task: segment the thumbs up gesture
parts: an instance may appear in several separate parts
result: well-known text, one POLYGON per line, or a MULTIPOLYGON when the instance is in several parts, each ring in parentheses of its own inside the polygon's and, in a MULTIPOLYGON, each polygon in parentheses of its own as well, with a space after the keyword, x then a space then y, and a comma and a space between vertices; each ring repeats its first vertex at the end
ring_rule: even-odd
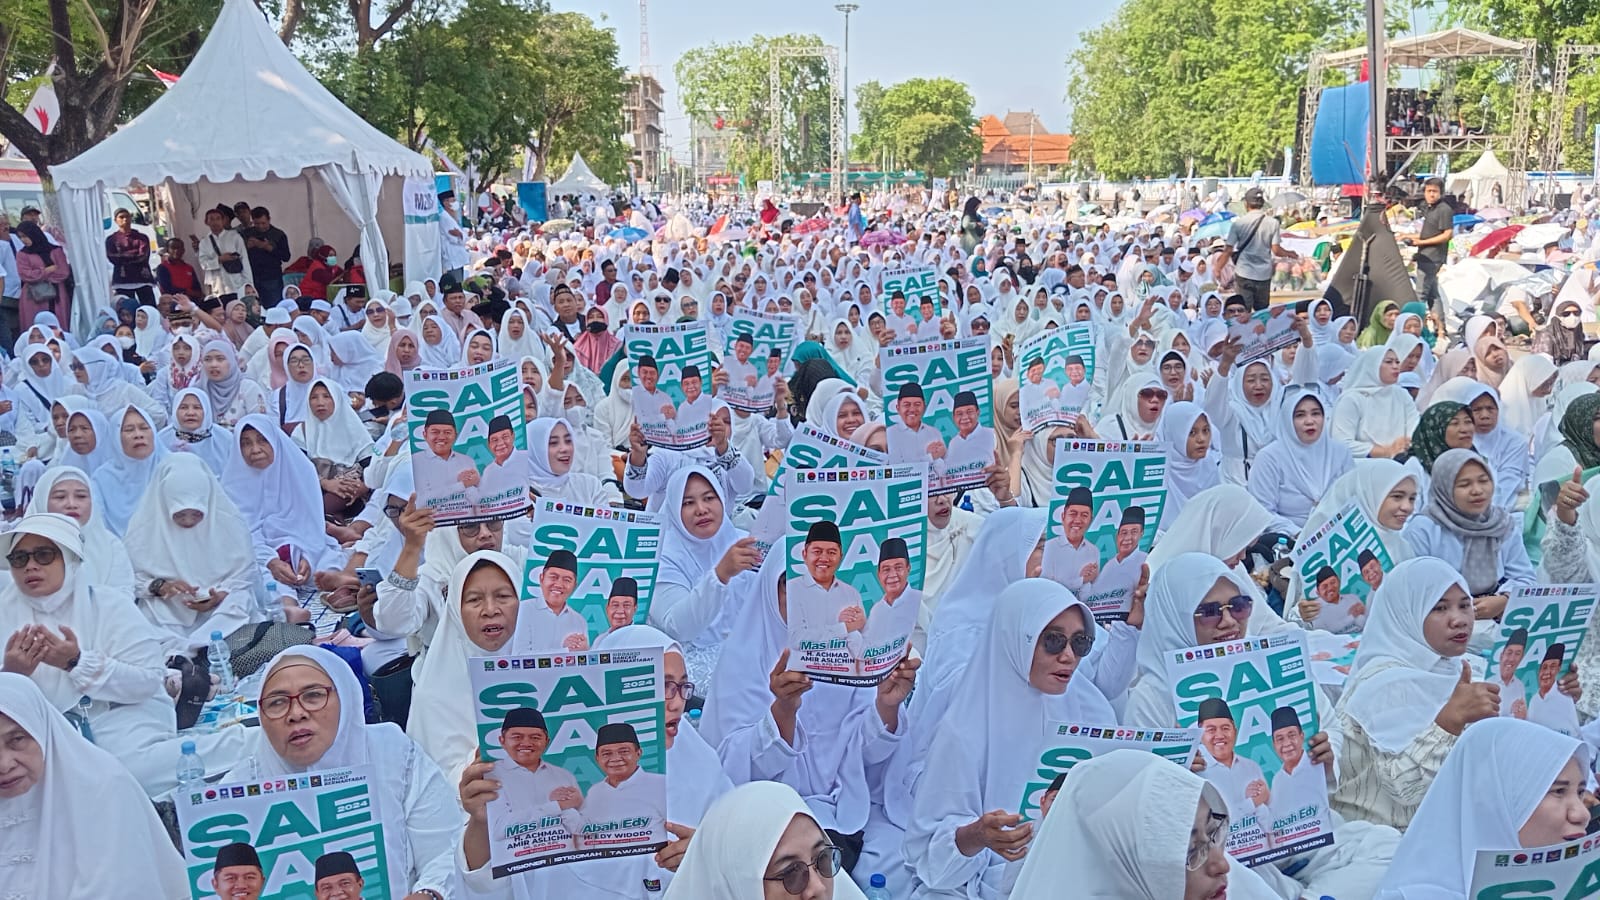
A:
POLYGON ((1435 718, 1435 722, 1444 730, 1459 736, 1467 725, 1499 714, 1499 686, 1488 682, 1473 682, 1470 665, 1463 659, 1460 677, 1450 697, 1435 718))
POLYGON ((1572 479, 1561 483, 1555 504, 1556 515, 1559 520, 1570 527, 1576 525, 1578 509, 1588 500, 1589 495, 1582 483, 1582 467, 1575 467, 1572 479))

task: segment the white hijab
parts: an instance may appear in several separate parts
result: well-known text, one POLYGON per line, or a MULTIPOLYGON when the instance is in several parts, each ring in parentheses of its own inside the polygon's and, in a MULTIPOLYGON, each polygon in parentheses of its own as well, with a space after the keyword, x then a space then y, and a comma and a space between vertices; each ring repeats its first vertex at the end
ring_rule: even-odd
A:
POLYGON ((1330 485, 1339 477, 1353 468, 1354 461, 1348 445, 1331 437, 1327 426, 1332 416, 1331 405, 1323 391, 1301 387, 1284 392, 1276 412, 1278 439, 1264 450, 1258 461, 1259 466, 1269 456, 1279 465, 1284 477, 1280 484, 1268 487, 1281 492, 1292 491, 1302 494, 1307 500, 1305 508, 1314 507, 1330 485), (1306 398, 1315 401, 1324 412, 1324 425, 1314 442, 1308 445, 1302 441, 1294 425, 1294 409, 1306 398))
POLYGON ((148 360, 153 359, 156 354, 167 347, 172 338, 163 326, 163 320, 159 310, 151 306, 140 306, 136 313, 134 330, 136 354, 148 360), (137 312, 146 313, 146 325, 142 327, 137 325, 137 312))
POLYGON ((1430 724, 1453 692, 1461 674, 1461 661, 1441 657, 1423 638, 1423 621, 1451 584, 1471 595, 1464 581, 1452 566, 1434 557, 1417 557, 1392 568, 1373 597, 1362 639, 1338 705, 1366 731, 1377 748, 1388 753, 1399 753, 1430 724))
POLYGON ((325 459, 343 466, 353 466, 360 458, 373 454, 373 440, 340 385, 329 378, 320 377, 313 380, 307 392, 308 405, 302 427, 303 439, 306 453, 314 459, 325 459), (310 392, 319 385, 328 391, 333 402, 333 410, 327 420, 320 419, 309 408, 310 392))
POLYGON ((205 389, 190 387, 180 391, 174 396, 172 409, 169 413, 169 425, 159 433, 158 441, 171 452, 193 454, 204 462, 219 478, 225 470, 229 456, 238 453, 232 430, 216 423, 211 402, 205 389), (177 421, 177 409, 184 399, 193 396, 202 407, 203 417, 201 428, 194 432, 185 432, 180 436, 177 421))
POLYGON ((1443 900, 1468 896, 1478 850, 1516 850, 1522 846, 1518 834, 1568 762, 1580 755, 1580 770, 1587 773, 1587 753, 1580 741, 1533 722, 1506 717, 1494 717, 1477 722, 1464 731, 1440 767, 1394 853, 1393 861, 1377 892, 1377 900, 1443 900))
MULTIPOLYGON (((1184 553, 1199 552, 1224 561, 1243 552, 1270 527, 1274 519, 1244 487, 1225 483, 1201 492, 1192 498, 1155 543, 1146 562, 1152 572, 1184 553)), ((1249 634, 1268 634, 1291 627, 1268 606, 1265 595, 1255 583, 1241 561, 1233 567, 1234 581, 1244 587, 1256 603, 1247 630, 1249 634)))
POLYGON ((665 526, 662 536, 659 560, 658 581, 693 588, 706 573, 714 568, 733 543, 745 536, 744 532, 733 525, 727 514, 729 506, 720 478, 702 465, 686 465, 675 471, 667 481, 660 510, 665 526), (683 496, 687 489, 689 477, 699 475, 712 487, 724 504, 724 517, 716 533, 707 538, 695 537, 683 524, 681 510, 683 496))
POLYGON ((55 465, 46 470, 40 478, 25 511, 26 515, 47 513, 50 493, 56 484, 66 481, 78 482, 89 489, 91 510, 88 522, 80 526, 79 533, 85 575, 92 585, 131 584, 132 568, 124 542, 111 533, 106 526, 98 501, 98 494, 90 477, 81 469, 73 466, 55 465))
POLYGON ((1531 434, 1535 425, 1551 408, 1553 390, 1542 397, 1534 397, 1532 393, 1558 373, 1558 369, 1550 358, 1542 354, 1532 353, 1523 356, 1514 363, 1498 387, 1501 407, 1500 421, 1506 427, 1524 434, 1531 434))
POLYGON ((1354 502, 1375 528, 1393 563, 1404 561, 1413 555, 1409 544, 1400 531, 1384 527, 1378 515, 1386 496, 1405 480, 1410 478, 1419 492, 1413 515, 1420 510, 1425 501, 1414 473, 1404 465, 1391 459, 1372 458, 1356 461, 1351 470, 1338 478, 1330 485, 1308 517, 1301 534, 1312 533, 1354 502))
POLYGON ((128 405, 112 427, 112 452, 106 462, 93 472, 96 504, 104 514, 108 528, 115 534, 125 534, 134 511, 152 480, 157 467, 169 452, 158 437, 160 430, 148 414, 136 406, 128 405), (120 435, 121 419, 131 412, 143 419, 150 430, 150 453, 142 459, 136 459, 124 453, 120 435))
POLYGON ((1244 437, 1248 435, 1249 457, 1253 456, 1278 438, 1274 414, 1283 391, 1276 378, 1271 377, 1271 364, 1266 360, 1259 359, 1231 369, 1227 378, 1228 405, 1233 417, 1233 427, 1222 429, 1220 434, 1214 432, 1213 441, 1221 446, 1223 453, 1231 458, 1242 459, 1247 457, 1244 437), (1260 366, 1269 374, 1270 394, 1260 406, 1251 404, 1244 393, 1244 374, 1252 366, 1260 366))
POLYGON ((417 330, 420 340, 421 368, 436 370, 447 370, 457 367, 461 349, 455 332, 448 322, 438 315, 428 315, 425 321, 434 323, 440 329, 440 340, 436 343, 431 344, 427 341, 424 328, 420 323, 417 330))
POLYGON ((0 858, 20 864, 7 867, 9 896, 55 900, 98 900, 109 897, 141 897, 156 900, 184 900, 189 897, 187 872, 144 790, 118 759, 81 737, 29 677, 0 672, 0 713, 14 721, 40 745, 45 763, 38 783, 20 797, 0 801, 0 818, 12 827, 0 828, 0 858))
POLYGON ((50 405, 59 398, 69 393, 73 382, 61 369, 61 363, 55 359, 48 346, 42 343, 28 345, 22 355, 22 378, 15 391, 23 411, 27 413, 41 432, 51 426, 50 405), (49 374, 42 377, 35 374, 28 361, 41 353, 48 359, 51 367, 49 374))
POLYGON ((239 453, 232 456, 221 482, 253 534, 257 546, 272 549, 287 545, 299 548, 313 565, 328 541, 320 481, 313 463, 270 417, 263 414, 252 414, 241 420, 236 431, 236 442, 247 428, 255 430, 271 444, 274 456, 272 463, 265 469, 254 469, 239 453))
POLYGON ((1187 444, 1191 430, 1201 417, 1209 418, 1199 404, 1187 401, 1181 401, 1165 407, 1159 423, 1158 432, 1166 457, 1165 471, 1167 495, 1163 518, 1169 522, 1178 515, 1187 501, 1202 491, 1221 484, 1221 455, 1212 447, 1200 460, 1189 458, 1187 444))
MULTIPOLYGON (((1196 646, 1198 641, 1194 625, 1195 607, 1219 580, 1227 580, 1242 594, 1246 594, 1245 580, 1214 556, 1202 553, 1187 552, 1174 557, 1153 572, 1147 593, 1144 624, 1139 633, 1137 656, 1138 672, 1129 692, 1123 723, 1136 727, 1171 728, 1178 724, 1166 668, 1166 660, 1171 652, 1196 646)), ((1257 610, 1252 608, 1252 620, 1257 610)))
POLYGON ((300 343, 290 343, 283 345, 280 354, 280 361, 285 374, 285 382, 278 390, 282 391, 282 407, 279 411, 282 421, 289 424, 302 423, 310 416, 307 406, 310 389, 321 369, 316 363, 316 358, 312 348, 300 343), (290 373, 289 359, 294 352, 303 352, 311 356, 313 363, 313 378, 304 382, 297 381, 290 373))
MULTIPOLYGON (((132 518, 125 545, 131 558, 138 560, 138 571, 155 577, 180 578, 203 591, 240 582, 248 583, 254 578, 256 562, 250 539, 250 530, 205 463, 190 454, 175 454, 162 461, 132 518), (184 528, 173 522, 173 515, 184 510, 202 510, 204 518, 192 528, 184 528)), ((189 628, 203 615, 183 603, 159 598, 145 602, 160 607, 159 619, 189 628)))

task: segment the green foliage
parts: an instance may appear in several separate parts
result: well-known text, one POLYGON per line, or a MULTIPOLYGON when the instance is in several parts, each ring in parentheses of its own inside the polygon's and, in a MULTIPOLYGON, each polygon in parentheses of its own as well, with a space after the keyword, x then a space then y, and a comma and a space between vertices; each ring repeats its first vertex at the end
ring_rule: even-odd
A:
POLYGON ((895 155, 899 166, 921 170, 933 176, 951 175, 972 166, 982 149, 982 139, 976 133, 975 101, 965 84, 946 78, 915 78, 884 88, 876 82, 868 82, 856 90, 858 129, 852 140, 852 155, 859 159, 872 160, 884 149, 895 155))
POLYGON ((747 43, 710 44, 688 50, 673 67, 684 108, 690 115, 712 120, 722 117, 733 134, 729 152, 730 166, 750 183, 772 177, 771 127, 774 115, 782 115, 783 156, 786 171, 823 170, 829 165, 829 74, 826 62, 819 57, 787 58, 780 62, 780 110, 772 110, 770 86, 770 54, 773 47, 823 47, 819 36, 794 34, 771 37, 756 35, 747 43))
POLYGON ((1184 174, 1192 163, 1197 172, 1237 175, 1272 167, 1293 139, 1298 95, 1313 51, 1350 44, 1360 19, 1360 6, 1352 0, 1313 0, 1290 4, 1264 0, 1221 0, 1203 5, 1174 0, 1127 0, 1109 22, 1082 35, 1082 47, 1069 58, 1068 95, 1073 104, 1074 158, 1110 179, 1184 174))

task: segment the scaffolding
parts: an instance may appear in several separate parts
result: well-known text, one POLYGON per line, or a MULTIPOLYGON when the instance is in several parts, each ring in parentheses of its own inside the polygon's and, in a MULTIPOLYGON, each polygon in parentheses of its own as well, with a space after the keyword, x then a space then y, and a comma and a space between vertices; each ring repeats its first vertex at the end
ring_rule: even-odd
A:
MULTIPOLYGON (((1559 47, 1552 89, 1550 117, 1541 162, 1548 179, 1553 180, 1555 172, 1562 168, 1561 159, 1564 152, 1567 132, 1565 117, 1567 93, 1571 71, 1574 61, 1581 57, 1586 61, 1600 55, 1600 45, 1588 44, 1566 44, 1559 47)), ((1596 172, 1596 178, 1600 180, 1600 172, 1596 172)))
POLYGON ((829 76, 829 122, 830 170, 834 175, 834 184, 845 184, 845 168, 843 144, 845 133, 845 113, 842 97, 842 87, 839 50, 831 46, 817 47, 775 47, 771 49, 769 74, 770 90, 771 139, 774 165, 773 182, 776 187, 784 184, 783 137, 784 123, 781 102, 780 62, 785 59, 798 58, 822 58, 827 65, 829 76))
MULTIPOLYGON (((1513 64, 1513 112, 1508 134, 1385 134, 1382 158, 1389 162, 1393 178, 1419 158, 1439 154, 1452 155, 1497 150, 1505 155, 1511 175, 1508 205, 1519 206, 1523 202, 1531 143, 1531 110, 1534 86, 1536 42, 1512 40, 1465 29, 1453 29, 1388 41, 1386 57, 1390 66, 1403 69, 1422 69, 1439 62, 1499 59, 1513 64)), ((1308 71, 1304 118, 1298 150, 1300 184, 1311 185, 1311 142, 1326 72, 1330 69, 1358 69, 1367 60, 1366 48, 1360 47, 1339 52, 1314 54, 1308 71)), ((1558 87, 1556 95, 1558 104, 1563 89, 1558 87)), ((1547 140, 1546 157, 1551 151, 1547 140)))

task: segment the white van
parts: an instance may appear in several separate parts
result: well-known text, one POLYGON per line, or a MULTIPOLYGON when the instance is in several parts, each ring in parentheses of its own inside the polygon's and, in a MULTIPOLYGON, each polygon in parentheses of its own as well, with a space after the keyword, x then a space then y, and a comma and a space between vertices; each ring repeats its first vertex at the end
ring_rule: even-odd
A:
MULTIPOLYGON (((45 209, 44 194, 41 181, 32 164, 25 160, 13 159, 0 159, 0 208, 8 217, 13 227, 20 221, 20 212, 27 207, 45 209)), ((126 208, 134 213, 134 228, 147 236, 152 244, 152 268, 159 260, 159 239, 144 210, 127 190, 119 188, 107 191, 107 217, 103 221, 103 227, 108 235, 114 227, 109 214, 119 208, 126 208)))

